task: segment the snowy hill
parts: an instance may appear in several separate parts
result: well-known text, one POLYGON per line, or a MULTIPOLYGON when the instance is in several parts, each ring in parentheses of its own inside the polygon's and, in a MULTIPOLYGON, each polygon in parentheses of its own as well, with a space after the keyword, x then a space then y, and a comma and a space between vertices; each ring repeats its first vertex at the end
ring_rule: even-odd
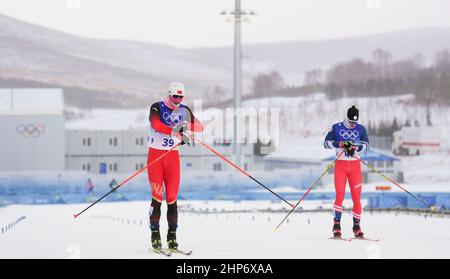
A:
POLYGON ((120 92, 133 96, 155 96, 164 92, 168 83, 174 80, 187 80, 189 90, 198 96, 203 92, 204 88, 210 86, 231 84, 231 74, 224 68, 207 60, 196 54, 169 46, 140 42, 105 40, 91 39, 67 34, 24 22, 5 16, 0 15, 0 68, 0 79, 11 79, 33 81, 65 87, 77 87, 84 89, 108 92, 120 92))
MULTIPOLYGON (((154 43, 117 40, 101 40, 71 35, 0 15, 0 83, 10 87, 32 82, 48 87, 62 87, 74 90, 74 96, 93 94, 98 94, 113 104, 119 104, 125 100, 135 106, 142 101, 158 96, 163 92, 170 81, 183 80, 194 97, 200 98, 206 90, 211 91, 216 84, 224 89, 230 99, 232 97, 232 47, 183 49, 154 43)), ((369 58, 375 48, 380 47, 391 52, 396 59, 407 58, 421 51, 426 61, 432 60, 434 52, 446 47, 450 48, 450 28, 425 28, 349 38, 321 41, 244 45, 243 52, 244 58, 252 58, 243 60, 243 88, 245 93, 250 90, 252 77, 261 72, 279 70, 285 78, 288 84, 300 84, 303 80, 302 76, 305 71, 317 68, 325 68, 335 63, 355 57, 369 58)), ((82 107, 89 105, 82 97, 74 103, 82 107)), ((100 107, 101 97, 93 107, 100 107)))
MULTIPOLYGON (((426 117, 426 107, 416 103, 413 95, 403 95, 384 97, 363 97, 343 98, 335 100, 328 100, 325 94, 318 93, 305 97, 276 97, 251 100, 243 102, 244 107, 272 107, 280 109, 280 118, 283 129, 283 133, 297 137, 301 137, 305 138, 322 135, 329 130, 332 124, 344 119, 348 108, 352 105, 356 105, 360 111, 360 122, 367 126, 369 121, 373 124, 378 124, 382 121, 386 123, 392 123, 393 119, 397 118, 398 123, 405 123, 406 119, 413 123, 415 119, 420 123, 425 123, 426 117)), ((436 106, 432 106, 432 123, 436 126, 444 128, 443 134, 447 134, 450 130, 450 107, 436 106)))
MULTIPOLYGON (((391 53, 394 59, 407 59, 418 53, 422 54, 426 62, 430 62, 433 58, 436 51, 445 48, 450 48, 450 27, 431 27, 398 31, 381 34, 374 34, 347 38, 313 41, 299 41, 244 45, 243 49, 244 57, 243 68, 249 72, 262 72, 274 70, 278 70, 289 84, 301 84, 303 80, 302 76, 304 72, 318 68, 327 68, 337 63, 357 57, 366 60, 371 60, 373 51, 377 48, 381 48, 391 53)), ((220 64, 231 67, 232 60, 227 59, 233 52, 231 47, 221 48, 202 48, 193 50, 200 55, 216 61, 220 64)))

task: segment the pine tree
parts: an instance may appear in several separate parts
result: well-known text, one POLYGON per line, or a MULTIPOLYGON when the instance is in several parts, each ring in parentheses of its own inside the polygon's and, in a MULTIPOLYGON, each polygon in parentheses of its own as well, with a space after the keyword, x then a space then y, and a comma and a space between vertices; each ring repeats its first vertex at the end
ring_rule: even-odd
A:
POLYGON ((401 127, 398 125, 398 122, 396 117, 395 116, 392 124, 392 132, 400 130, 401 127))

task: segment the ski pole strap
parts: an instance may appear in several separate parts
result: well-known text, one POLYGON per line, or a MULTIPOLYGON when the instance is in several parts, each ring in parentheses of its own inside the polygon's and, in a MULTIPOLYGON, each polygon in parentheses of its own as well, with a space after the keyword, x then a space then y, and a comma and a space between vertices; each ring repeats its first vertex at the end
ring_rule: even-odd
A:
POLYGON ((332 167, 335 163, 345 151, 344 149, 343 151, 341 151, 333 162, 329 164, 327 168, 325 170, 316 180, 310 188, 304 194, 301 198, 296 204, 288 213, 285 217, 275 229, 275 231, 279 229, 279 228, 290 215, 293 211, 294 212, 297 207, 301 202, 308 194, 312 189, 320 180, 332 167))
POLYGON ((225 157, 216 151, 208 145, 193 135, 192 138, 198 142, 203 146, 209 150, 223 160, 228 163, 236 169, 242 173, 247 176, 258 184, 263 187, 281 200, 283 201, 291 207, 294 205, 290 203, 282 197, 263 184, 248 173, 242 169, 225 157))
POLYGON ((78 214, 74 214, 74 219, 90 208, 120 187, 135 177, 149 167, 158 161, 176 148, 182 143, 178 143, 178 144, 169 149, 163 154, 133 174, 126 179, 107 193, 87 207, 79 213, 78 214))
POLYGON ((365 162, 361 159, 355 156, 355 158, 365 165, 370 169, 384 178, 398 187, 410 195, 423 204, 428 207, 430 207, 432 206, 425 201, 416 196, 397 183, 393 180, 382 173, 369 164, 365 162))

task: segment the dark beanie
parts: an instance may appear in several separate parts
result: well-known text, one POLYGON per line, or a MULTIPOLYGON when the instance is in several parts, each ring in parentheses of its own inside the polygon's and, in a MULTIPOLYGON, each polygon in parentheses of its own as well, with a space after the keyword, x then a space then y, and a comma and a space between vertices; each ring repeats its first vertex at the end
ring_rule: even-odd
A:
POLYGON ((349 121, 356 122, 359 120, 359 111, 354 105, 348 109, 347 114, 347 118, 349 121))

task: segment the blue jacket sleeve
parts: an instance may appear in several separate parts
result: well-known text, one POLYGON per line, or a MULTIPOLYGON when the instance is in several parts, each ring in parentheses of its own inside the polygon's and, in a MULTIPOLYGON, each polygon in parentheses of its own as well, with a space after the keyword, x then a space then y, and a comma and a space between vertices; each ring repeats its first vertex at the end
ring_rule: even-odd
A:
POLYGON ((336 142, 334 137, 335 133, 334 134, 335 125, 333 125, 331 129, 327 134, 324 141, 324 147, 327 149, 338 148, 339 146, 339 142, 336 142))
POLYGON ((369 139, 367 133, 367 132, 364 126, 362 126, 361 133, 360 142, 357 149, 358 152, 363 152, 368 150, 369 148, 369 139))

